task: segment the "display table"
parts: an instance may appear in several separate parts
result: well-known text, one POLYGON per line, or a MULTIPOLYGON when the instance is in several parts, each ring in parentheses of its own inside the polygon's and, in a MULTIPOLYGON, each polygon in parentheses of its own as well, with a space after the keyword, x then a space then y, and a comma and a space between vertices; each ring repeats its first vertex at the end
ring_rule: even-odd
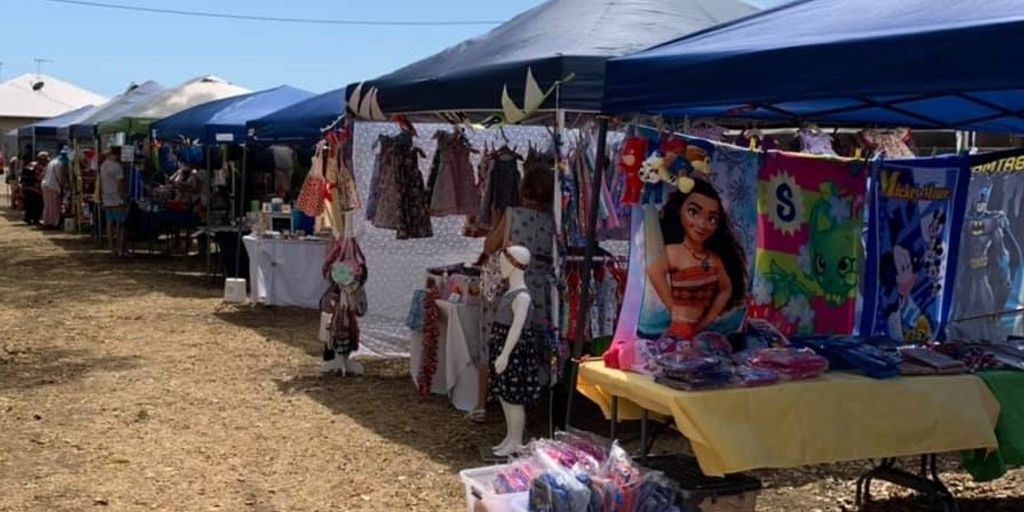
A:
POLYGON ((439 353, 439 361, 443 361, 446 391, 454 406, 459 410, 469 412, 476 408, 479 392, 479 371, 471 356, 480 352, 480 327, 482 312, 480 305, 457 304, 444 300, 436 300, 444 323, 441 333, 442 339, 441 345, 445 348, 443 357, 439 353))
POLYGON ((975 376, 932 376, 876 380, 851 374, 831 373, 817 379, 760 387, 690 392, 678 391, 655 383, 652 377, 605 368, 603 361, 590 361, 580 364, 578 390, 601 407, 607 416, 613 416, 613 396, 619 418, 638 419, 644 409, 673 419, 680 432, 689 439, 705 474, 715 476, 762 468, 787 468, 854 460, 888 458, 997 447, 994 431, 1000 406, 984 383, 975 376))
POLYGON ((252 302, 275 306, 296 306, 318 310, 320 300, 328 287, 328 282, 321 276, 321 270, 329 243, 327 240, 288 240, 261 238, 250 235, 243 238, 246 251, 249 257, 249 269, 251 296, 252 302))
MULTIPOLYGON (((438 367, 431 383, 431 393, 447 395, 455 408, 464 412, 470 412, 476 409, 479 392, 479 371, 472 359, 472 355, 480 352, 480 324, 482 315, 481 306, 452 303, 444 299, 435 301, 441 312, 439 328, 440 334, 437 355, 438 367)), ((410 373, 415 383, 417 381, 422 362, 422 335, 417 333, 411 338, 410 351, 410 373)))

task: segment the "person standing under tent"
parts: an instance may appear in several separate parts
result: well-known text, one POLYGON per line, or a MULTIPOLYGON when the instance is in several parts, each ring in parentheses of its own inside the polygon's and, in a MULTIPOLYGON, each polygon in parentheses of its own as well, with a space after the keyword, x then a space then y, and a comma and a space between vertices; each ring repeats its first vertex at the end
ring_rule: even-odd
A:
MULTIPOLYGON (((524 174, 520 186, 521 206, 508 207, 484 241, 484 248, 477 263, 487 266, 489 261, 501 254, 503 248, 514 245, 526 247, 531 255, 531 262, 526 271, 525 280, 532 302, 532 326, 527 326, 535 331, 534 338, 540 340, 547 339, 547 332, 551 327, 551 297, 555 284, 554 262, 555 220, 551 211, 554 195, 553 159, 548 156, 535 156, 524 163, 524 174)), ((472 421, 480 423, 485 422, 487 393, 489 386, 490 371, 488 350, 485 342, 473 359, 478 365, 480 391, 477 408, 469 416, 472 421)), ((501 289, 493 301, 484 295, 482 330, 482 339, 487 339, 497 306, 505 289, 501 289)), ((540 372, 549 384, 552 379, 547 364, 551 359, 548 347, 538 347, 544 358, 536 362, 540 372)))
MULTIPOLYGON (((41 185, 44 206, 42 216, 42 223, 44 228, 55 229, 59 227, 61 214, 62 198, 61 193, 64 186, 64 164, 61 158, 57 157, 48 162, 45 168, 41 185)), ((66 153, 66 148, 62 153, 66 153)))
POLYGON ((8 188, 10 207, 15 210, 21 208, 21 202, 19 196, 18 182, 21 170, 21 161, 16 155, 8 163, 9 166, 5 175, 5 181, 8 188))
POLYGON ((25 208, 24 221, 30 225, 38 225, 41 221, 43 210, 43 201, 42 192, 40 184, 41 178, 46 166, 49 162, 49 154, 44 151, 40 151, 35 160, 28 165, 24 166, 20 178, 20 184, 25 208))
POLYGON ((114 256, 126 256, 125 245, 125 222, 127 215, 127 207, 124 199, 127 193, 124 170, 120 162, 122 149, 118 146, 112 146, 100 168, 100 176, 99 183, 104 215, 107 225, 107 236, 109 241, 111 252, 114 256))

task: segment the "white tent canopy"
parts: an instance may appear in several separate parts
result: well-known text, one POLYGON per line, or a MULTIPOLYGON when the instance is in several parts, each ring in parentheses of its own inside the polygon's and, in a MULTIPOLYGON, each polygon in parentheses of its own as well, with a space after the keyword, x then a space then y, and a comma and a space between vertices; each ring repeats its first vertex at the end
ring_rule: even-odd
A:
POLYGON ((207 75, 190 80, 177 86, 160 92, 135 105, 118 119, 99 123, 98 131, 105 134, 121 132, 132 134, 144 134, 152 122, 167 117, 194 106, 216 100, 248 93, 250 90, 230 83, 218 77, 207 75))

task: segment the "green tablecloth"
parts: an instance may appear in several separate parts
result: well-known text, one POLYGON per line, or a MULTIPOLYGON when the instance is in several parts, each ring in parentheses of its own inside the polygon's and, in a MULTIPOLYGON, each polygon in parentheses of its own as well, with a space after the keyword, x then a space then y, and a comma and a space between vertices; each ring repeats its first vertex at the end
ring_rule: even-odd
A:
POLYGON ((988 371, 977 374, 986 384, 1000 404, 1000 412, 995 432, 999 443, 999 450, 988 453, 984 450, 967 451, 963 455, 963 465, 976 481, 983 482, 1000 478, 1011 467, 1024 466, 1024 372, 1012 371, 988 371))

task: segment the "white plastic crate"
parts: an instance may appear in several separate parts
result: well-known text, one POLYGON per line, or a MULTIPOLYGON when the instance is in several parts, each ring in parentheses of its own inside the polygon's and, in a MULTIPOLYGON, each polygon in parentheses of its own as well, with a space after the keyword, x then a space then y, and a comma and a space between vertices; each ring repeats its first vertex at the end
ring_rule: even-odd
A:
POLYGON ((505 494, 495 494, 492 489, 492 482, 497 474, 511 466, 508 465, 494 465, 490 466, 463 470, 459 473, 466 490, 466 498, 467 512, 527 512, 529 496, 528 492, 505 494))

